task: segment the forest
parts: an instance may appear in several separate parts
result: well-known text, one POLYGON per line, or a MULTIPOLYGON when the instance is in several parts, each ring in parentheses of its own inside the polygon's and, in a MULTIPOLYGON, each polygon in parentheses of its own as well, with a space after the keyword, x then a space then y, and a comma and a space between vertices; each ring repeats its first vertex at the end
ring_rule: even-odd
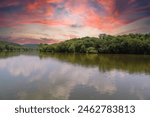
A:
POLYGON ((0 52, 7 51, 5 52, 10 51, 23 51, 32 50, 32 49, 18 44, 4 41, 0 41, 0 52))
MULTIPOLYGON (((115 36, 103 34, 100 34, 97 38, 95 37, 88 37, 76 38, 68 40, 58 43, 47 45, 49 44, 41 44, 36 48, 34 48, 35 51, 35 49, 40 51, 41 52, 60 53, 89 53, 96 54, 100 53, 117 54, 150 54, 150 33, 146 34, 135 34, 121 35, 115 36)), ((0 42, 0 51, 26 51, 33 50, 33 48, 9 42, 1 41, 0 42)))
POLYGON ((41 44, 39 45, 39 49, 41 52, 62 53, 91 53, 96 54, 100 53, 117 54, 150 54, 150 33, 146 34, 133 34, 123 35, 113 36, 104 34, 100 34, 99 37, 87 37, 70 39, 63 42, 58 43, 49 45, 47 44, 41 44))

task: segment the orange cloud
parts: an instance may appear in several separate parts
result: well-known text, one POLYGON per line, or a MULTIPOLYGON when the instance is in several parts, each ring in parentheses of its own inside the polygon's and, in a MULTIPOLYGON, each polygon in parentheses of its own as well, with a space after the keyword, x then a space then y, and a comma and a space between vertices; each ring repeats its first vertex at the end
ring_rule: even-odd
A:
POLYGON ((58 3, 63 2, 63 0, 46 0, 47 3, 58 3))
POLYGON ((61 20, 34 20, 29 23, 33 23, 37 24, 35 23, 40 24, 44 24, 52 26, 53 25, 71 25, 73 23, 69 20, 65 19, 61 20))
POLYGON ((105 32, 111 33, 113 30, 115 28, 124 24, 122 20, 117 19, 119 18, 114 18, 116 17, 109 15, 111 16, 106 16, 106 17, 98 15, 97 13, 91 10, 88 12, 88 14, 85 20, 85 25, 97 28, 105 32))
POLYGON ((52 16, 54 13, 54 9, 51 7, 47 7, 49 8, 46 8, 44 15, 45 13, 45 16, 52 16))
POLYGON ((26 8, 29 13, 32 12, 33 12, 39 15, 44 16, 52 16, 54 13, 54 8, 51 8, 53 7, 48 4, 51 3, 58 3, 62 1, 63 0, 38 0, 32 3, 28 3, 26 7, 26 8))
POLYGON ((33 2, 35 3, 30 3, 27 5, 27 9, 28 11, 32 11, 38 9, 40 6, 39 2, 33 2))

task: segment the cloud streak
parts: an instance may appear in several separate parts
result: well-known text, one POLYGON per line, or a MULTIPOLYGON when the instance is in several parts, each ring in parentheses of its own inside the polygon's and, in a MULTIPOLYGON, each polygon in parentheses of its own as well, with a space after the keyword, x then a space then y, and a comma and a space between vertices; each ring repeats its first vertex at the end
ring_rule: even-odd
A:
MULTIPOLYGON (((50 33, 55 31, 54 35, 52 36, 54 40, 63 40, 70 39, 65 36, 62 38, 58 38, 64 35, 73 35, 73 37, 80 37, 83 35, 77 33, 75 34, 77 27, 84 35, 82 36, 92 36, 94 32, 88 33, 85 31, 80 30, 88 27, 88 28, 92 29, 97 30, 101 33, 114 34, 124 33, 117 30, 121 29, 126 28, 126 32, 132 33, 133 32, 138 33, 142 32, 147 31, 150 24, 150 2, 149 0, 111 0, 54 0, 25 0, 27 1, 21 0, 2 0, 0 7, 0 16, 1 14, 0 23, 0 31, 5 32, 5 36, 13 36, 9 32, 12 28, 16 30, 18 26, 19 27, 24 27, 24 25, 31 25, 29 29, 30 33, 34 33, 35 27, 42 24, 45 28, 45 30, 52 29, 49 31, 42 31, 43 35, 37 35, 35 39, 45 38, 44 34, 49 35, 50 33), (140 23, 136 24, 142 26, 135 29, 130 29, 132 24, 136 22, 140 23), (146 22, 147 27, 140 24, 146 18, 149 22, 149 23, 146 22), (56 27, 62 30, 61 33, 54 30, 50 27, 56 27), (63 30, 71 28, 71 31, 65 32, 63 30), (61 28, 64 27, 64 29, 61 28)), ((28 36, 25 29, 23 38, 27 38, 28 36)), ((17 30, 12 32, 17 34, 24 33, 17 30)), ((0 33, 0 36, 4 37, 4 33, 0 33)), ((42 33, 40 28, 38 33, 42 33)), ((93 35, 97 36, 97 32, 93 35)), ((46 37, 50 39, 52 37, 46 37)))

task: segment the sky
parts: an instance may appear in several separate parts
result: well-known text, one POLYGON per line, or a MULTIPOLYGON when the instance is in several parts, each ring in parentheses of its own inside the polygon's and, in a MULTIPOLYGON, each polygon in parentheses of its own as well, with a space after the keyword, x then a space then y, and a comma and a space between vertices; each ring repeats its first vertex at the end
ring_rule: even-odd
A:
POLYGON ((16 43, 23 44, 31 44, 46 43, 50 44, 52 43, 56 43, 70 39, 74 38, 78 38, 87 36, 94 37, 98 37, 98 35, 104 33, 112 35, 118 35, 132 33, 150 33, 150 0, 0 0, 0 39, 16 43))

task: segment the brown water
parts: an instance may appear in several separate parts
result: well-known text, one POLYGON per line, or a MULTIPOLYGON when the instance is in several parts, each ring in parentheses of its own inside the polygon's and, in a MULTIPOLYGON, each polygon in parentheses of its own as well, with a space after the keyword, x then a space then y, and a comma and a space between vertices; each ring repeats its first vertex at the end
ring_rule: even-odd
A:
POLYGON ((150 55, 100 55, 64 54, 50 54, 24 53, 26 54, 18 53, 0 53, 0 99, 51 99, 84 99, 82 100, 91 99, 100 99, 98 100, 105 99, 139 99, 150 99, 150 55))

